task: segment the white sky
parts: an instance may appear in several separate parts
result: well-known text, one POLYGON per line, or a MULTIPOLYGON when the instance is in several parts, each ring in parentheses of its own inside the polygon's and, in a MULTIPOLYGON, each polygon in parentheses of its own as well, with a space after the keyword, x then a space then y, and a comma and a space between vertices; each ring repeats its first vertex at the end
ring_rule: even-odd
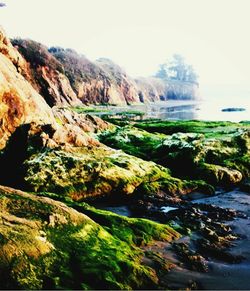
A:
POLYGON ((243 86, 250 89, 250 0, 139 0, 6 0, 2 0, 8 5, 0 10, 0 23, 11 37, 17 36, 30 38, 41 42, 49 46, 56 45, 73 48, 83 53, 89 58, 93 60, 99 57, 108 57, 126 69, 131 76, 145 76, 152 75, 157 69, 159 64, 163 62, 173 53, 181 53, 194 68, 200 76, 200 83, 204 85, 243 86))

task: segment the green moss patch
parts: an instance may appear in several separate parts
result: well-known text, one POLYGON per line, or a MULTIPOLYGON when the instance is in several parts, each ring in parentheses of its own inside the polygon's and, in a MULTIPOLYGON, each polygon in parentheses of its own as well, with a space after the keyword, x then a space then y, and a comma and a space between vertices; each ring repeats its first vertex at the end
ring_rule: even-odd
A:
POLYGON ((138 122, 134 124, 134 126, 145 130, 151 132, 157 132, 167 134, 167 135, 179 132, 186 133, 202 133, 209 137, 219 137, 223 134, 229 135, 234 133, 240 128, 250 128, 249 123, 236 123, 224 121, 206 121, 188 120, 183 121, 158 121, 138 122))
POLYGON ((118 199, 138 192, 145 191, 150 194, 155 194, 147 192, 151 189, 151 184, 157 185, 158 190, 164 188, 166 192, 174 194, 190 192, 188 189, 189 184, 187 182, 171 177, 169 170, 152 162, 147 162, 141 159, 126 154, 121 151, 117 151, 107 148, 101 147, 93 149, 79 149, 76 151, 68 152, 46 149, 42 152, 35 154, 25 161, 24 178, 28 190, 36 192, 46 191, 60 193, 78 201, 91 198, 91 199, 111 196, 118 199))
POLYGON ((236 184, 240 182, 241 178, 249 177, 250 166, 249 162, 250 150, 250 128, 248 124, 244 123, 218 122, 182 121, 170 122, 136 122, 135 126, 147 129, 147 131, 130 126, 117 127, 116 130, 104 132, 99 135, 100 141, 112 147, 123 150, 127 153, 147 160, 151 160, 161 165, 170 169, 172 176, 188 180, 193 180, 200 179, 206 182, 214 184, 236 184), (149 131, 155 131, 159 133, 152 133, 149 131))
POLYGON ((158 279, 154 270, 141 264, 142 252, 136 245, 148 243, 154 239, 171 241, 180 235, 170 227, 143 219, 130 219, 105 211, 98 210, 83 203, 77 203, 68 198, 64 200, 79 210, 77 211, 61 202, 50 199, 49 197, 62 199, 62 196, 56 194, 42 193, 46 198, 28 194, 6 187, 0 186, 0 206, 1 210, 0 221, 0 269, 1 273, 0 288, 5 289, 140 289, 157 288, 158 279))
POLYGON ((112 235, 130 244, 134 244, 139 246, 143 244, 147 244, 154 240, 167 241, 171 241, 175 239, 179 238, 179 234, 167 225, 160 224, 149 220, 137 218, 129 218, 117 215, 117 214, 107 211, 96 209, 93 207, 85 206, 83 212, 93 219, 96 222, 100 224, 106 228, 112 235))

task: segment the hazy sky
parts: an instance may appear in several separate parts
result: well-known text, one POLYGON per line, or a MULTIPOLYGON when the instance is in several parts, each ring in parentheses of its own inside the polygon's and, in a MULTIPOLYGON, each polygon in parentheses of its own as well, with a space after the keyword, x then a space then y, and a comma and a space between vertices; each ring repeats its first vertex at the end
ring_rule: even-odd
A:
POLYGON ((83 53, 92 60, 101 57, 109 57, 125 68, 131 76, 144 76, 151 75, 157 70, 157 66, 174 53, 181 53, 194 67, 200 76, 200 84, 221 84, 233 86, 241 85, 250 87, 250 0, 155 0, 19 0, 2 0, 8 5, 0 10, 1 24, 11 37, 16 36, 27 37, 41 42, 47 45, 57 45, 73 48, 83 53))

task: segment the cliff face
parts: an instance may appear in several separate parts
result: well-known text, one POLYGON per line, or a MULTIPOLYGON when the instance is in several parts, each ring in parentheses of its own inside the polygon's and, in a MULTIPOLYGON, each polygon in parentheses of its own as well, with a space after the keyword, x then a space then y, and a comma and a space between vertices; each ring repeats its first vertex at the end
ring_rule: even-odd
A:
POLYGON ((17 51, 13 47, 6 37, 3 31, 0 31, 0 150, 4 147, 9 137, 15 130, 19 126, 25 123, 29 123, 33 122, 42 124, 47 123, 55 123, 54 118, 51 110, 44 100, 30 84, 24 78, 18 71, 24 72, 27 67, 27 63, 17 51))
MULTIPOLYGON (((64 75, 57 70, 52 71, 52 69, 41 65, 42 61, 42 56, 39 64, 32 62, 28 63, 12 45, 5 35, 2 29, 0 35, 0 150, 5 147, 7 142, 14 132, 26 125, 26 137, 35 135, 40 145, 46 145, 50 147, 62 146, 66 147, 71 146, 95 145, 100 144, 89 136, 87 132, 92 132, 96 131, 100 128, 106 128, 107 124, 99 119, 94 120, 83 115, 79 116, 71 111, 60 109, 53 109, 48 105, 52 105, 47 98, 51 98, 56 104, 80 104, 79 100, 75 95, 64 75), (67 98, 61 92, 68 93, 67 98), (38 93, 40 91, 45 94, 43 96, 38 93), (49 71, 50 77, 46 75, 49 71), (48 81, 44 86, 47 77, 48 81), (52 74, 54 78, 50 79, 52 74), (65 80, 65 83, 59 81, 65 80)), ((51 59, 51 66, 59 66, 55 59, 51 59)))
POLYGON ((152 102, 161 100, 160 97, 160 96, 164 96, 166 93, 166 88, 163 83, 162 80, 155 78, 151 77, 153 78, 139 78, 135 80, 136 82, 139 93, 140 99, 144 102, 148 100, 152 102))
POLYGON ((194 83, 186 82, 182 82, 174 80, 170 80, 166 81, 155 77, 149 78, 140 78, 136 79, 136 81, 140 98, 143 102, 148 100, 152 102, 162 100, 162 101, 169 100, 196 100, 200 98, 199 89, 198 85, 194 83))
POLYGON ((198 85, 192 83, 170 80, 166 81, 155 77, 134 79, 127 75, 125 71, 111 60, 103 58, 96 61, 92 62, 85 57, 70 49, 64 49, 56 47, 48 48, 41 44, 31 40, 14 39, 12 43, 22 56, 18 60, 14 57, 18 52, 12 53, 12 58, 16 63, 21 61, 20 72, 44 98, 49 106, 61 106, 68 105, 75 106, 85 104, 104 104, 125 105, 142 102, 175 99, 198 99, 198 85))
POLYGON ((119 96, 123 96, 123 100, 124 99, 126 104, 130 104, 136 102, 138 102, 137 103, 141 101, 139 97, 138 90, 137 86, 134 80, 126 74, 126 72, 120 67, 109 59, 102 58, 98 60, 97 60, 96 64, 100 66, 105 72, 111 81, 111 83, 114 87, 117 92, 115 93, 119 96))
POLYGON ((104 103, 124 105, 132 103, 139 102, 139 97, 135 82, 118 66, 110 61, 105 60, 100 60, 96 62, 91 62, 84 56, 70 49, 54 48, 49 49, 42 44, 29 40, 14 39, 12 42, 28 63, 28 67, 22 74, 45 99, 50 106, 59 105, 71 105, 73 106, 92 103, 95 104, 102 104, 104 103))
POLYGON ((66 74, 74 91, 80 100, 84 103, 92 103, 127 104, 139 102, 139 98, 136 86, 134 82, 120 67, 109 60, 105 59, 101 59, 95 62, 89 61, 85 56, 77 54, 75 51, 67 49, 68 50, 52 48, 50 51, 63 66, 66 74))
POLYGON ((26 70, 21 72, 22 74, 45 99, 49 106, 60 105, 77 105, 81 104, 80 100, 77 97, 71 86, 69 81, 67 77, 65 76, 63 66, 53 55, 49 53, 47 47, 39 43, 35 42, 31 40, 26 40, 16 39, 12 41, 14 46, 20 53, 27 62, 26 70))

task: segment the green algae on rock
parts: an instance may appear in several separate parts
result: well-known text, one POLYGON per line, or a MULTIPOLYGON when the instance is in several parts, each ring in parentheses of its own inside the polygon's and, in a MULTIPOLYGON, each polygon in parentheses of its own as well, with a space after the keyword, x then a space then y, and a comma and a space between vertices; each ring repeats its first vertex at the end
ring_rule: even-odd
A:
POLYGON ((242 175, 240 171, 233 169, 231 169, 217 165, 209 164, 204 163, 199 169, 199 174, 201 178, 205 179, 212 184, 221 184, 225 186, 226 186, 239 183, 242 179, 242 175))
POLYGON ((208 136, 220 136, 221 134, 225 134, 230 135, 235 132, 240 128, 249 128, 250 126, 247 122, 243 122, 237 123, 226 121, 202 121, 194 120, 172 121, 162 121, 156 120, 158 121, 149 120, 151 121, 144 121, 135 123, 134 126, 145 130, 151 132, 155 132, 167 134, 167 135, 179 132, 188 133, 202 133, 208 136))
POLYGON ((86 205, 80 209, 85 210, 98 220, 98 224, 86 215, 67 206, 63 203, 44 197, 40 197, 6 187, 0 186, 0 205, 1 209, 0 228, 1 235, 0 240, 0 266, 1 274, 0 285, 1 289, 97 289, 101 288, 108 289, 124 289, 155 288, 158 281, 155 271, 148 267, 141 265, 142 251, 135 246, 136 242, 135 237, 140 235, 146 235, 142 238, 147 242, 146 238, 169 240, 178 238, 179 234, 168 226, 162 225, 142 219, 129 219, 98 210, 86 205), (120 234, 119 223, 124 226, 124 230, 120 234), (128 233, 134 236, 133 240, 128 239, 128 233))
POLYGON ((141 218, 130 218, 105 210, 98 209, 84 202, 77 202, 68 197, 63 197, 62 195, 48 192, 33 193, 37 196, 47 197, 63 202, 67 205, 86 215, 102 226, 110 233, 114 236, 132 245, 140 246, 149 244, 155 240, 160 241, 171 241, 175 239, 179 238, 180 234, 167 224, 160 224, 150 220, 141 218))
POLYGON ((129 195, 141 191, 153 194, 151 190, 156 191, 160 189, 172 194, 187 193, 200 186, 204 188, 204 183, 192 183, 174 178, 170 175, 168 169, 154 163, 146 161, 106 147, 84 148, 77 149, 67 152, 60 150, 56 150, 46 149, 33 155, 24 162, 24 179, 28 190, 37 192, 46 191, 59 193, 69 196, 75 200, 79 201, 87 198, 108 197, 115 199, 125 195, 129 195), (153 184, 155 189, 151 188, 153 184))
POLYGON ((173 176, 186 179, 200 179, 214 185, 221 184, 226 185, 237 184, 244 178, 249 177, 250 167, 249 159, 250 155, 250 128, 248 124, 244 123, 187 121, 173 122, 160 122, 162 123, 154 122, 149 123, 145 122, 135 123, 135 126, 144 127, 151 132, 129 126, 117 127, 116 130, 101 133, 99 136, 100 141, 115 148, 124 150, 125 152, 147 160, 151 160, 170 169, 173 176), (157 133, 151 133, 152 129, 155 131, 168 133, 168 135, 157 133))

